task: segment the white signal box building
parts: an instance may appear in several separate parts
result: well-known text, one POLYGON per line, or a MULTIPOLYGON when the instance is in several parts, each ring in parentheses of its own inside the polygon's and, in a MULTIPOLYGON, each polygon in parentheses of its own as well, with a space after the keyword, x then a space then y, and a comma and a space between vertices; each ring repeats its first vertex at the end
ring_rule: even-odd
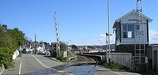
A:
POLYGON ((141 48, 144 45, 146 50, 147 47, 146 46, 150 45, 149 44, 149 22, 150 22, 153 20, 151 19, 150 18, 146 16, 141 13, 141 14, 137 12, 135 11, 137 10, 133 10, 123 16, 117 19, 114 24, 113 27, 114 28, 116 37, 115 36, 116 51, 133 52, 131 53, 135 54, 134 51, 135 50, 136 50, 138 44, 140 48, 139 51, 141 48), (138 19, 140 19, 141 17, 141 23, 138 23, 138 19))

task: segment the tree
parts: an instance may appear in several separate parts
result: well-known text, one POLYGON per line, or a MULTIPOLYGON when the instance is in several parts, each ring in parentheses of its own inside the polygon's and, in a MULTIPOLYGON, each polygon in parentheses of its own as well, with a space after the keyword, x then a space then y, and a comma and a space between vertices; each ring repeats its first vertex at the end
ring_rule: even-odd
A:
POLYGON ((24 45, 25 41, 25 34, 17 28, 13 28, 15 29, 8 29, 8 31, 11 35, 12 37, 16 39, 16 41, 18 44, 18 46, 23 45, 24 45))
POLYGON ((75 45, 70 46, 73 48, 71 49, 77 49, 79 48, 75 45))
POLYGON ((0 64, 4 64, 5 68, 9 68, 14 66, 14 63, 12 59, 12 55, 14 54, 15 50, 19 48, 19 45, 24 45, 25 40, 24 37, 24 33, 23 35, 22 31, 18 30, 17 28, 13 29, 7 29, 7 25, 4 25, 0 24, 0 64))
POLYGON ((63 42, 60 42, 60 50, 62 51, 66 51, 68 46, 68 45, 63 42))
MULTIPOLYGON (((50 44, 53 46, 53 54, 50 54, 54 57, 61 56, 61 55, 58 55, 58 52, 56 48, 57 43, 55 42, 50 44)), ((60 54, 63 52, 61 51, 66 51, 67 50, 67 46, 64 42, 60 42, 60 54)))
POLYGON ((16 50, 16 45, 18 44, 15 43, 15 39, 11 37, 9 33, 5 31, 7 30, 5 28, 1 26, 0 29, 0 37, 1 35, 0 40, 0 64, 4 64, 5 68, 9 68, 14 66, 14 64, 12 60, 12 56, 15 50, 16 50))
POLYGON ((92 46, 87 46, 88 48, 93 49, 95 48, 92 46))
POLYGON ((0 24, 0 26, 1 26, 5 29, 3 30, 7 30, 7 25, 3 24, 0 24))
MULTIPOLYGON (((67 46, 64 42, 60 42, 60 51, 66 51, 67 50, 67 46)), ((54 50, 56 50, 56 43, 53 44, 54 50)))

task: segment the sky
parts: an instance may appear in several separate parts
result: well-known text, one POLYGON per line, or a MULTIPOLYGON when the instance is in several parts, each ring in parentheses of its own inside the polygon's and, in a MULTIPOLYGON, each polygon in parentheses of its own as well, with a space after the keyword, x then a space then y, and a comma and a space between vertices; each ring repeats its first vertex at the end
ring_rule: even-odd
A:
MULTIPOLYGON (((20 30, 24 32, 26 37, 33 40, 35 35, 37 36, 37 41, 41 41, 52 42, 56 41, 55 27, 54 18, 54 12, 56 12, 56 17, 59 24, 59 28, 60 40, 64 42, 69 44, 84 45, 91 45, 95 44, 100 45, 107 44, 105 43, 106 37, 105 39, 105 34, 107 31, 108 27, 107 0, 0 0, 0 24, 6 24, 9 28, 13 28, 17 27, 20 30)), ((114 44, 115 38, 112 27, 116 19, 117 19, 134 9, 136 8, 136 0, 110 0, 110 32, 112 35, 110 40, 111 42, 110 43, 114 44)), ((142 4, 143 14, 149 17, 154 20, 149 24, 150 36, 150 43, 158 43, 158 25, 157 27, 158 17, 157 13, 158 1, 156 0, 152 1, 148 0, 142 0, 142 4)))

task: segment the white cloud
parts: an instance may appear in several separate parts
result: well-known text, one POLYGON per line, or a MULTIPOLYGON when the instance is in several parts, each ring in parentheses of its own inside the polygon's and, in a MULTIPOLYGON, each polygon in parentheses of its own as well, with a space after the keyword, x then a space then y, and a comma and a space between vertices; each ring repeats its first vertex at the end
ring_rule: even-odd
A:
MULTIPOLYGON (((105 34, 101 34, 99 35, 95 38, 90 37, 83 39, 80 40, 82 41, 78 44, 75 45, 102 45, 100 44, 105 45, 106 43, 106 35, 105 34)), ((112 35, 110 38, 110 44, 114 44, 115 40, 114 37, 115 39, 115 35, 112 35)))
MULTIPOLYGON (((105 45, 106 43, 106 34, 104 33, 105 34, 100 34, 98 39, 101 40, 105 45)), ((110 37, 110 44, 114 44, 115 42, 115 35, 113 33, 110 37)), ((108 36, 107 39, 108 41, 108 36)))
MULTIPOLYGON (((149 30, 149 43, 152 44, 158 44, 158 30, 149 30)), ((105 42, 106 38, 106 35, 104 34, 100 34, 100 35, 99 39, 103 41, 104 43, 105 44, 106 44, 106 40, 105 42)), ((110 38, 110 44, 115 44, 115 35, 113 33, 112 36, 110 38)))
MULTIPOLYGON (((100 44, 105 45, 106 43, 106 37, 105 33, 103 34, 98 35, 98 37, 96 38, 89 37, 85 39, 82 39, 80 43, 81 44, 76 44, 79 45, 102 45, 100 44), (100 41, 99 42, 99 40, 100 40, 100 41)), ((157 43, 158 45, 158 30, 150 30, 149 33, 149 40, 150 44, 154 44, 157 43)), ((110 44, 115 44, 115 36, 113 33, 112 36, 110 38, 110 44)))
POLYGON ((149 40, 150 44, 153 44, 158 43, 158 30, 150 30, 149 33, 149 40))

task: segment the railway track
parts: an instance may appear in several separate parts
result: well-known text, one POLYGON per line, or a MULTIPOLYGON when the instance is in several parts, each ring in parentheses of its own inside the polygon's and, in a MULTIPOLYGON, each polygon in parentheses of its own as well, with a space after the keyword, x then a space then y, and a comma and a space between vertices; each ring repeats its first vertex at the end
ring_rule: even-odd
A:
POLYGON ((65 72, 61 75, 93 75, 91 74, 96 72, 95 71, 98 67, 98 60, 95 58, 88 57, 82 56, 78 56, 78 61, 74 62, 73 60, 72 63, 74 63, 72 70, 68 71, 69 72, 65 72))

